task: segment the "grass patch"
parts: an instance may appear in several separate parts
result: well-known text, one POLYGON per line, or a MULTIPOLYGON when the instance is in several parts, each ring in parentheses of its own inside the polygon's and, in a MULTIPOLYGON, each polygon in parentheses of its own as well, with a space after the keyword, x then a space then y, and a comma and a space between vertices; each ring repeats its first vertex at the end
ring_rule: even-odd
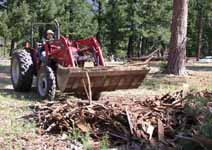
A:
POLYGON ((192 97, 188 97, 188 102, 186 106, 185 107, 185 113, 190 115, 195 116, 201 113, 202 113, 202 112, 204 108, 204 106, 205 108, 208 102, 209 102, 208 99, 201 97, 196 97, 190 96, 192 97))
MULTIPOLYGON (((81 143, 82 143, 84 149, 89 150, 93 150, 94 148, 94 141, 92 139, 92 137, 91 137, 89 132, 84 134, 77 128, 76 129, 74 125, 72 132, 69 135, 70 138, 81 143)), ((102 137, 102 138, 99 142, 100 146, 99 144, 99 149, 102 150, 107 150, 109 147, 109 142, 108 138, 109 138, 107 134, 102 137)))
POLYGON ((167 71, 168 63, 163 61, 161 63, 160 61, 159 68, 160 66, 160 70, 163 74, 164 73, 167 71))
MULTIPOLYGON (((77 128, 73 127, 73 129, 71 133, 69 135, 70 138, 81 143, 82 143, 84 149, 89 150, 91 150, 96 149, 94 143, 94 142, 91 137, 89 132, 85 134, 82 134, 80 130, 77 128)), ((109 148, 109 144, 108 135, 104 135, 100 141, 99 142, 99 149, 102 150, 107 150, 109 148)))
POLYGON ((21 117, 26 114, 30 112, 28 105, 32 104, 32 102, 25 100, 12 99, 11 97, 6 97, 0 93, 0 127, 1 125, 0 132, 0 137, 4 139, 4 142, 7 146, 9 150, 10 148, 11 142, 18 137, 20 137, 27 133, 30 133, 32 136, 35 135, 36 125, 34 122, 24 121, 21 117))
POLYGON ((23 92, 16 92, 12 89, 6 89, 4 90, 0 90, 0 95, 6 99, 8 99, 16 101, 16 100, 21 101, 33 101, 31 102, 41 100, 41 98, 39 98, 35 90, 34 89, 30 92, 25 93, 23 92))
POLYGON ((100 149, 103 150, 108 150, 109 146, 109 139, 108 135, 104 135, 106 136, 103 136, 102 140, 100 142, 100 149))
MULTIPOLYGON (((189 98, 188 96, 188 101, 185 107, 184 111, 186 115, 191 116, 191 118, 196 118, 201 120, 197 121, 199 123, 194 124, 190 130, 184 129, 182 132, 189 134, 191 134, 193 129, 197 134, 198 132, 198 137, 203 137, 207 139, 211 139, 212 141, 212 114, 207 108, 207 103, 212 101, 212 99, 210 98, 208 98, 191 96, 189 98)), ((200 150, 204 149, 208 150, 212 149, 212 145, 202 144, 201 146, 199 143, 188 140, 180 140, 178 145, 178 149, 185 150, 200 150)))
POLYGON ((179 89, 180 86, 181 88, 181 86, 174 84, 171 83, 163 80, 162 82, 160 79, 152 78, 150 79, 148 79, 144 80, 144 81, 141 88, 144 89, 145 89, 149 90, 154 91, 155 95, 156 94, 166 93, 173 92, 179 89))

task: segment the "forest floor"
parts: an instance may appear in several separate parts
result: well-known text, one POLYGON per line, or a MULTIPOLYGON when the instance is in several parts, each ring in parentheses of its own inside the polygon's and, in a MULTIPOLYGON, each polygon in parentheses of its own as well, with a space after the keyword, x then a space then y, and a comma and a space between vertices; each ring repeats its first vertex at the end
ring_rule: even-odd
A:
MULTIPOLYGON (((36 94, 36 90, 34 87, 30 93, 18 93, 13 91, 11 84, 9 70, 9 61, 6 59, 1 59, 0 62, 0 149, 29 149, 33 150, 42 149, 68 149, 71 145, 70 138, 63 134, 46 134, 42 135, 39 131, 40 130, 37 126, 36 122, 23 119, 22 116, 32 113, 31 106, 43 103, 36 94)), ((212 63, 198 63, 191 60, 188 62, 187 67, 188 75, 181 77, 176 76, 172 75, 168 75, 161 73, 160 68, 161 70, 163 62, 150 62, 151 72, 147 76, 142 85, 138 89, 128 90, 121 90, 113 92, 103 92, 101 95, 101 99, 105 97, 113 98, 118 96, 130 98, 139 97, 146 97, 158 95, 162 95, 167 93, 181 90, 190 91, 199 91, 207 89, 212 92, 212 63)), ((70 99, 75 99, 75 97, 71 95, 70 99)))

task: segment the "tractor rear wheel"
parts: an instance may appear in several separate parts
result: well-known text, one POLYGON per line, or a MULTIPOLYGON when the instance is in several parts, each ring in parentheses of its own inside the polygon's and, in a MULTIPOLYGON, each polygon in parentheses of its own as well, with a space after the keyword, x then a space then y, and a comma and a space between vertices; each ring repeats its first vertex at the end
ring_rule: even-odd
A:
POLYGON ((32 58, 30 54, 30 53, 23 49, 21 49, 13 52, 11 62, 11 66, 10 70, 11 74, 11 80, 15 91, 18 91, 25 92, 30 90, 32 85, 33 77, 33 63, 32 58))
POLYGON ((53 71, 50 67, 46 66, 44 67, 42 67, 39 72, 37 82, 37 89, 39 96, 43 99, 54 100, 56 91, 56 82, 55 75, 53 71))

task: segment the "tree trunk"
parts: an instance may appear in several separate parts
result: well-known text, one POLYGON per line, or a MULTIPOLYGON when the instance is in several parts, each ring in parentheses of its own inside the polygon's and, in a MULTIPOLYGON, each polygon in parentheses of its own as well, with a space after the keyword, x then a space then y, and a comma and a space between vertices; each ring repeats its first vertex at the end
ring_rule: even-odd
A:
POLYGON ((103 9, 101 0, 96 1, 98 2, 98 15, 97 19, 98 23, 98 30, 96 36, 98 40, 98 41, 100 44, 101 46, 102 36, 102 28, 103 24, 102 23, 103 9))
POLYGON ((11 46, 9 56, 12 56, 13 50, 17 48, 17 39, 15 38, 14 37, 11 41, 11 46))
POLYGON ((7 49, 6 46, 7 48, 7 39, 8 38, 4 37, 4 56, 6 56, 7 51, 6 53, 7 49))
POLYGON ((208 40, 210 41, 209 42, 208 53, 207 55, 212 55, 212 38, 208 40))
POLYGON ((141 55, 141 50, 140 52, 142 45, 142 37, 139 37, 137 41, 137 49, 140 51, 137 51, 137 57, 140 57, 141 55))
POLYGON ((144 54, 144 46, 145 38, 143 36, 141 42, 141 46, 140 51, 142 57, 144 54))
POLYGON ((133 54, 133 36, 132 34, 129 38, 128 43, 127 56, 129 58, 131 58, 133 54))
MULTIPOLYGON (((112 34, 111 32, 110 43, 110 49, 112 54, 115 54, 117 52, 115 51, 116 45, 116 40, 118 40, 114 38, 116 38, 115 35, 116 34, 115 27, 115 12, 113 11, 112 14, 111 20, 112 28, 111 30, 112 34)), ((114 10, 115 10, 116 4, 116 2, 114 1, 112 1, 112 10, 114 10)))
POLYGON ((197 29, 198 27, 197 31, 198 29, 197 38, 197 48, 196 57, 197 61, 199 61, 201 53, 202 41, 203 26, 203 20, 202 9, 201 7, 198 14, 197 23, 197 29))
POLYGON ((173 15, 172 19, 171 32, 170 49, 169 53, 168 62, 167 72, 171 74, 179 75, 183 75, 186 73, 185 64, 186 55, 187 29, 188 8, 188 4, 189 0, 174 0, 173 7, 173 15))

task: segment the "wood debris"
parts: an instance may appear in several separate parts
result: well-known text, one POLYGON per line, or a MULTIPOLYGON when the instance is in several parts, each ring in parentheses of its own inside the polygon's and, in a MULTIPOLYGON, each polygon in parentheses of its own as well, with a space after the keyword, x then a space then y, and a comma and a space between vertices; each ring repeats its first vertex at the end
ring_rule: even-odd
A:
MULTIPOLYGON (((102 139, 100 138, 107 133, 111 142, 116 141, 115 143, 125 143, 132 139, 140 139, 140 141, 154 141, 166 143, 172 139, 174 139, 177 134, 177 129, 189 127, 192 119, 191 116, 185 115, 183 108, 184 108, 186 99, 182 91, 171 94, 167 94, 160 97, 159 96, 144 98, 135 98, 131 99, 124 97, 104 97, 96 103, 95 101, 89 106, 88 102, 80 100, 73 101, 69 100, 49 102, 45 102, 42 104, 37 105, 33 107, 34 112, 28 116, 33 117, 41 128, 44 130, 44 133, 62 133, 65 131, 70 133, 77 128, 83 133, 89 133, 94 140, 102 139)), ((209 91, 203 94, 203 96, 207 97, 212 95, 209 91)), ((173 145, 171 142, 169 145, 173 145)))

